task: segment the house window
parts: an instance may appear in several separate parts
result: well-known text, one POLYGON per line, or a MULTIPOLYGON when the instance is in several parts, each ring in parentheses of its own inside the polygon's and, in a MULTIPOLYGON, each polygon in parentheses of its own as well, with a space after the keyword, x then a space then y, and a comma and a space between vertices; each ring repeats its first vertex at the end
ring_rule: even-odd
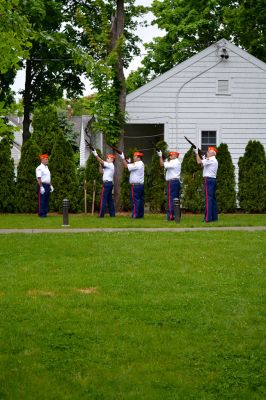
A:
POLYGON ((203 151, 207 151, 209 145, 210 146, 216 146, 217 142, 217 132, 215 131, 201 131, 201 148, 203 151))
POLYGON ((230 95, 230 89, 229 80, 218 80, 217 83, 217 89, 216 94, 221 95, 230 95))

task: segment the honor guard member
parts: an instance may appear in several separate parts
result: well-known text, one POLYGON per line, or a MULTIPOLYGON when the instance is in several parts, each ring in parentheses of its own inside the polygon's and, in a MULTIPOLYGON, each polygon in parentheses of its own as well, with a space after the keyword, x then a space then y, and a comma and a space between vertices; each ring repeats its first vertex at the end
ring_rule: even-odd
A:
POLYGON ((47 154, 43 154, 41 155, 40 156, 41 163, 36 169, 37 188, 38 198, 38 215, 41 217, 47 217, 47 213, 48 213, 50 193, 54 191, 54 189, 52 185, 51 184, 51 175, 48 166, 48 158, 49 158, 47 154))
POLYGON ((127 163, 127 162, 123 153, 120 156, 122 160, 124 168, 128 169, 130 173, 129 182, 131 186, 130 192, 130 196, 132 213, 132 218, 144 218, 144 164, 142 160, 143 154, 142 152, 133 152, 133 163, 127 163))
POLYGON ((113 180, 115 169, 114 165, 115 155, 111 154, 108 154, 105 161, 101 159, 98 155, 96 150, 93 150, 92 153, 96 158, 99 163, 101 168, 100 170, 103 175, 103 181, 101 195, 100 204, 99 217, 103 218, 105 214, 106 209, 106 205, 108 205, 108 209, 109 211, 110 217, 115 217, 115 210, 114 203, 112 195, 113 187, 113 180))
POLYGON ((218 162, 216 158, 216 154, 218 151, 215 147, 209 146, 207 153, 206 158, 201 159, 198 153, 198 149, 194 149, 196 156, 197 163, 203 167, 204 189, 204 222, 218 221, 218 212, 216 198, 216 178, 218 167, 218 162))
POLYGON ((159 156, 160 160, 160 166, 165 168, 166 172, 165 178, 167 183, 167 217, 168 221, 175 221, 174 210, 174 198, 180 198, 180 182, 181 164, 178 158, 180 153, 176 151, 169 151, 169 161, 167 160, 164 161, 162 157, 162 151, 157 151, 157 155, 159 156))

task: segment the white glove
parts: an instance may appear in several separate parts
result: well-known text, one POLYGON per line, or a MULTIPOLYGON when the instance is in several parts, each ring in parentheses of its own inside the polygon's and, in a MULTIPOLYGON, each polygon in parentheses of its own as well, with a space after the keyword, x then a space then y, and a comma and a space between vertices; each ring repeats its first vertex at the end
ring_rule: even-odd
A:
POLYGON ((198 148, 193 148, 194 153, 197 154, 198 154, 198 148))
POLYGON ((160 150, 158 151, 157 152, 158 157, 162 157, 162 151, 160 150))
POLYGON ((40 192, 42 196, 45 192, 45 189, 42 185, 40 188, 40 192))
POLYGON ((123 151, 120 155, 119 153, 120 158, 123 160, 125 160, 125 157, 123 151))
POLYGON ((131 163, 131 158, 128 158, 127 161, 129 163, 131 163))
POLYGON ((96 150, 93 150, 92 153, 96 158, 98 155, 96 150))
POLYGON ((50 186, 50 192, 52 193, 54 191, 54 187, 51 185, 50 186))

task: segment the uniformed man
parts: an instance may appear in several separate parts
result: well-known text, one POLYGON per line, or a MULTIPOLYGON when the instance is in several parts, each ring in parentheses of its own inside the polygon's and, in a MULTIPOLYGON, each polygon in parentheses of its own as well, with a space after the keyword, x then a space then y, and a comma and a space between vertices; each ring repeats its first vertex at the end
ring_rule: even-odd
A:
POLYGON ((157 151, 157 155, 159 156, 160 160, 160 166, 165 168, 166 172, 165 178, 167 183, 167 217, 168 221, 175 221, 174 210, 174 198, 180 198, 180 182, 181 164, 178 158, 180 153, 176 151, 169 151, 169 160, 163 160, 162 155, 162 151, 157 151))
POLYGON ((218 221, 218 212, 216 198, 216 178, 218 167, 218 162, 216 158, 216 154, 218 151, 215 147, 209 146, 207 153, 206 158, 201 159, 198 154, 198 149, 194 149, 196 156, 197 163, 203 167, 204 189, 204 222, 218 221))
POLYGON ((133 163, 127 163, 127 162, 123 153, 120 156, 122 160, 124 168, 128 169, 130 173, 129 182, 131 186, 130 192, 130 196, 132 213, 132 218, 144 218, 144 164, 142 160, 143 153, 138 151, 133 153, 133 163))
POLYGON ((99 217, 102 218, 104 217, 107 204, 109 212, 110 217, 115 217, 115 210, 113 198, 112 194, 113 188, 113 181, 115 169, 114 165, 115 155, 111 154, 108 154, 105 161, 101 159, 98 155, 96 150, 91 151, 93 153, 100 165, 100 171, 103 175, 103 182, 101 194, 100 204, 99 217))
POLYGON ((37 188, 38 198, 38 215, 41 217, 47 217, 47 215, 49 207, 49 202, 50 194, 54 189, 52 185, 51 184, 51 175, 48 166, 48 160, 49 156, 47 154, 43 154, 41 155, 40 156, 41 163, 36 169, 37 188))

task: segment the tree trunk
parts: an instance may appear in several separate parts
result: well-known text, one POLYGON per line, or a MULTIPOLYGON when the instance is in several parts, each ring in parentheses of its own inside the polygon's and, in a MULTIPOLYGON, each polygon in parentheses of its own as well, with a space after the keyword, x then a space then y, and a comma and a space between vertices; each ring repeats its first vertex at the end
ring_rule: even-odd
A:
POLYGON ((32 75, 32 63, 30 59, 26 61, 25 86, 23 93, 24 112, 23 123, 23 143, 29 139, 30 135, 30 125, 31 123, 30 116, 32 105, 31 91, 32 75))
MULTIPOLYGON (((118 146, 121 150, 124 150, 124 118, 121 118, 121 115, 124 115, 125 111, 126 103, 126 92, 125 79, 123 67, 122 49, 119 53, 116 65, 117 75, 117 81, 119 89, 118 100, 118 113, 120 121, 120 132, 118 146)), ((116 3, 117 7, 116 10, 116 14, 113 19, 110 35, 110 52, 116 47, 118 39, 123 35, 124 29, 125 19, 124 0, 117 0, 116 3)), ((114 182, 115 195, 114 197, 116 209, 119 210, 120 208, 120 185, 122 177, 123 167, 120 158, 116 165, 116 172, 114 182)))

